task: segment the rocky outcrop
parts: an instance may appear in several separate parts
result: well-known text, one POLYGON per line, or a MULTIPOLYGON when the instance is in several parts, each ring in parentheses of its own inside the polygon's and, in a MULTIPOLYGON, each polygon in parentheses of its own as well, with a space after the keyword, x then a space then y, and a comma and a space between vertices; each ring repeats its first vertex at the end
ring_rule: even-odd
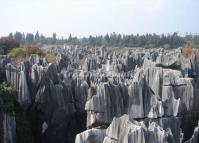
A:
POLYGON ((3 102, 1 96, 0 99, 0 142, 3 142, 3 102))
POLYGON ((0 55, 0 81, 2 82, 6 80, 5 76, 6 78, 6 71, 5 73, 6 70, 5 69, 7 64, 11 62, 9 61, 11 61, 9 57, 5 55, 0 55))
POLYGON ((107 143, 112 142, 116 143, 118 142, 127 143, 131 142, 142 143, 155 143, 153 142, 163 143, 168 142, 173 143, 175 142, 174 138, 170 129, 168 128, 165 130, 161 127, 155 122, 149 122, 149 123, 148 127, 144 122, 139 122, 132 119, 127 115, 123 115, 122 117, 118 118, 114 118, 112 122, 109 127, 105 130, 106 129, 90 129, 84 132, 77 135, 75 143, 85 143, 100 142, 107 143))
POLYGON ((92 126, 96 126, 93 124, 110 124, 113 118, 114 117, 118 117, 124 114, 125 112, 125 106, 127 102, 127 88, 125 92, 124 86, 116 85, 108 83, 104 83, 100 85, 98 85, 97 94, 98 95, 93 95, 87 102, 85 108, 88 112, 87 117, 87 127, 92 126))
POLYGON ((128 143, 132 142, 143 143, 152 143, 157 142, 161 143, 170 142, 170 143, 174 142, 174 139, 170 129, 164 130, 154 122, 149 123, 148 127, 143 124, 142 122, 138 122, 134 120, 133 120, 127 115, 125 115, 119 118, 114 118, 112 122, 106 131, 106 136, 103 142, 103 143, 114 142, 119 142, 128 143))
POLYGON ((106 130, 104 129, 98 129, 92 128, 94 129, 90 129, 81 133, 76 136, 75 143, 94 143, 92 142, 97 143, 102 143, 104 139, 106 130))
MULTIPOLYGON (((198 82, 197 78, 192 78, 197 76, 197 74, 193 75, 189 73, 195 73, 195 69, 194 66, 188 67, 185 62, 179 50, 171 52, 161 50, 159 56, 152 58, 148 55, 145 59, 141 68, 135 68, 132 80, 125 80, 124 85, 119 77, 119 84, 115 85, 116 84, 110 82, 98 84, 97 93, 88 99, 85 109, 87 110, 87 127, 89 128, 103 126, 103 125, 107 126, 110 124, 114 117, 119 117, 124 114, 128 114, 131 118, 139 120, 143 120, 150 119, 154 120, 160 126, 165 130, 170 129, 171 134, 175 138, 166 142, 180 142, 184 139, 182 137, 181 128, 185 130, 185 125, 180 122, 185 118, 190 120, 189 112, 199 114, 199 107, 195 104, 199 102, 198 97, 198 82), (190 69, 188 73, 185 73, 185 67, 190 69)), ((104 140, 118 142, 124 142, 124 140, 110 139, 109 137, 104 140)), ((121 132, 119 133, 123 138, 127 133, 124 135, 123 136, 121 132)), ((184 134, 184 138, 188 136, 187 134, 184 134)), ((196 119, 191 120, 198 120, 198 118, 194 118, 196 119)), ((194 57, 191 57, 190 62, 192 59, 194 57)), ((150 124, 147 121, 146 124, 150 124)))
MULTIPOLYGON (((138 142, 180 143, 186 141, 191 141, 196 139, 197 131, 197 127, 194 133, 194 129, 199 119, 199 79, 199 68, 196 55, 193 55, 187 58, 183 56, 180 49, 173 50, 157 49, 129 49, 122 53, 112 52, 107 48, 103 47, 87 48, 75 47, 65 47, 46 49, 50 52, 57 54, 58 58, 57 62, 53 64, 48 64, 45 59, 41 59, 36 55, 32 55, 29 60, 17 65, 7 64, 5 70, 6 80, 18 90, 17 101, 32 118, 31 124, 35 142, 40 143, 45 142, 52 143, 57 142, 62 143, 69 142, 83 143, 100 142, 121 142, 125 143, 138 142)), ((0 121, 3 120, 1 112, 0 113, 0 121)), ((0 123, 0 129, 2 128, 0 123)))
POLYGON ((194 130, 194 132, 192 136, 189 140, 185 141, 185 143, 198 143, 199 141, 199 123, 198 125, 194 130))
POLYGON ((15 117, 13 116, 7 115, 9 114, 4 114, 3 117, 3 143, 15 143, 16 141, 16 124, 15 117))

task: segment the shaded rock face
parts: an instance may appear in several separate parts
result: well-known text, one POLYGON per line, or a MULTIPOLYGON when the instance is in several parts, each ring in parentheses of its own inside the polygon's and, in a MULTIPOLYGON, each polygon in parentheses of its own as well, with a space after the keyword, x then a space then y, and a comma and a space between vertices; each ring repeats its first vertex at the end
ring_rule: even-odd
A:
POLYGON ((87 101, 85 109, 88 111, 89 111, 87 115, 87 126, 90 127, 94 126, 95 123, 105 124, 109 124, 115 116, 118 117, 122 115, 125 111, 125 104, 126 106, 127 99, 125 96, 126 93, 127 95, 127 89, 126 91, 121 89, 124 87, 115 85, 108 83, 104 83, 100 85, 99 84, 97 91, 98 94, 97 95, 93 95, 92 98, 87 101))
POLYGON ((3 108, 3 103, 4 105, 2 98, 1 100, 1 95, 0 98, 0 142, 5 143, 16 143, 16 125, 15 116, 13 115, 8 114, 4 113, 3 108))
MULTIPOLYGON (((16 99, 21 106, 25 109, 26 113, 31 116, 31 125, 34 138, 34 142, 46 142, 51 143, 58 142, 62 143, 69 142, 74 142, 76 134, 86 129, 86 121, 85 102, 87 101, 88 87, 87 82, 78 79, 77 77, 65 76, 61 74, 63 67, 58 66, 63 64, 50 64, 44 67, 40 59, 36 56, 37 57, 30 57, 29 61, 22 63, 17 67, 9 64, 5 70, 7 82, 13 85, 17 89, 18 93, 16 99)), ((3 120, 3 113, 0 112, 0 119, 2 119, 0 123, 1 126, 0 131, 4 131, 6 135, 1 137, 2 142, 15 142, 16 135, 9 130, 15 131, 16 130, 11 123, 13 123, 11 118, 6 116, 8 120, 3 120)))
POLYGON ((9 62, 10 64, 10 58, 9 57, 4 55, 0 55, 0 82, 5 81, 6 80, 5 76, 6 78, 6 73, 4 68, 6 68, 6 66, 9 62))
POLYGON ((16 141, 16 126, 15 117, 13 116, 9 116, 11 115, 4 114, 3 117, 3 143, 15 143, 16 141))
POLYGON ((194 132, 191 138, 184 143, 198 143, 199 141, 199 123, 198 125, 194 130, 194 132))
POLYGON ((84 105, 86 101, 85 99, 87 95, 88 85, 84 83, 81 84, 73 81, 76 81, 72 79, 66 79, 62 81, 57 73, 58 73, 56 65, 51 64, 44 73, 41 80, 40 84, 38 84, 37 90, 34 102, 33 109, 38 112, 34 115, 39 122, 36 130, 36 134, 38 134, 37 139, 42 138, 42 142, 47 142, 51 143, 58 142, 62 143, 69 142, 73 142, 76 134, 83 129, 85 129, 84 123, 85 117, 84 105))
MULTIPOLYGON (((174 50, 155 49, 145 50, 134 49, 123 53, 109 52, 105 47, 97 48, 63 47, 65 48, 58 48, 46 49, 51 52, 57 54, 60 58, 56 64, 48 64, 44 59, 40 59, 37 55, 32 55, 28 60, 18 65, 7 64, 4 71, 7 82, 11 84, 17 89, 18 93, 16 100, 30 116, 31 128, 35 143, 53 143, 57 142, 62 143, 94 143, 107 143, 111 142, 118 143, 130 143, 134 142, 141 143, 176 143, 197 141, 198 137, 198 129, 197 125, 199 118, 199 79, 199 68, 196 57, 194 55, 188 58, 183 57, 180 49, 174 50)), ((0 107, 0 132, 3 131, 3 125, 10 122, 10 126, 6 126, 6 134, 14 143, 15 137, 14 130, 14 119, 9 117, 4 120, 4 114, 0 107)), ((4 139, 0 134, 0 141, 4 139)))
POLYGON ((3 102, 0 96, 0 142, 3 142, 3 102))

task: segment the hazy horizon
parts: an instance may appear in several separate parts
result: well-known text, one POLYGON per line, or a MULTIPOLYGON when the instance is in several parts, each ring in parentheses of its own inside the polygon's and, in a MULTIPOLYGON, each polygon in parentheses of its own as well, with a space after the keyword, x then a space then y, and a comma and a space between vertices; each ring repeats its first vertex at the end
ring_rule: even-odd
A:
POLYGON ((1 14, 0 16, 1 20, 0 24, 1 28, 0 36, 6 36, 11 32, 15 32, 17 31, 27 33, 34 33, 37 31, 47 36, 51 36, 53 32, 57 33, 58 37, 68 37, 70 33, 74 36, 83 37, 87 37, 90 35, 103 35, 114 32, 124 34, 141 34, 152 33, 163 34, 178 32, 183 36, 186 32, 199 33, 199 28, 198 24, 199 22, 197 9, 199 5, 199 1, 195 0, 123 0, 53 0, 45 0, 41 1, 37 0, 32 1, 22 0, 8 0, 6 1, 0 0, 2 6, 0 10, 1 14))

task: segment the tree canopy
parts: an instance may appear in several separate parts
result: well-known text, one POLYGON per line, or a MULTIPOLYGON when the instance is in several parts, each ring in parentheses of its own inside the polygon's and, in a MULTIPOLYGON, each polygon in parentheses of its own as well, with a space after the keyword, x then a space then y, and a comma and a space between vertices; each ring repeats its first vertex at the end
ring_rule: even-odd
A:
POLYGON ((7 37, 2 37, 4 38, 0 38, 0 53, 3 54, 7 54, 10 50, 14 48, 19 47, 19 44, 15 39, 7 37))
POLYGON ((14 34, 10 33, 9 36, 11 39, 12 37, 17 40, 16 41, 22 45, 27 44, 68 44, 72 45, 91 46, 102 46, 123 47, 138 47, 153 48, 157 47, 170 48, 175 48, 183 46, 192 46, 199 47, 199 35, 187 34, 184 36, 180 36, 176 31, 172 34, 163 34, 159 35, 154 33, 155 34, 146 34, 142 35, 136 34, 124 35, 118 34, 114 32, 110 34, 95 36, 90 35, 89 37, 78 38, 70 34, 68 38, 59 38, 56 33, 53 33, 51 37, 46 37, 37 31, 35 34, 29 33, 25 35, 24 33, 18 32, 14 33, 14 34))

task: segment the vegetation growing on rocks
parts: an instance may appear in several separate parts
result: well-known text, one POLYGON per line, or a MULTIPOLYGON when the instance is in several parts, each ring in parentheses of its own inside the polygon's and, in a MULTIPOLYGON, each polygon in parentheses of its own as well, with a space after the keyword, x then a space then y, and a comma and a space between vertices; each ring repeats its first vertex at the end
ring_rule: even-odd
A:
POLYGON ((4 84, 0 84, 0 94, 3 100, 3 108, 4 112, 12 115, 14 114, 14 99, 15 101, 14 97, 13 92, 14 94, 14 89, 13 87, 3 83, 4 84))
POLYGON ((48 53, 44 51, 44 50, 39 47, 35 45, 27 45, 27 46, 20 48, 13 48, 9 53, 9 54, 13 59, 15 63, 21 63, 19 62, 23 61, 29 57, 30 55, 35 54, 39 55, 41 57, 46 58, 46 60, 50 63, 55 63, 57 61, 57 57, 53 54, 48 53))
POLYGON ((0 85, 0 96, 2 97, 3 101, 3 112, 12 116, 15 116, 16 124, 16 135, 17 133, 16 143, 31 143, 33 142, 32 133, 31 127, 30 118, 27 114, 27 113, 22 107, 16 100, 14 96, 15 92, 15 89, 11 86, 8 84, 3 83, 1 84, 0 85))

